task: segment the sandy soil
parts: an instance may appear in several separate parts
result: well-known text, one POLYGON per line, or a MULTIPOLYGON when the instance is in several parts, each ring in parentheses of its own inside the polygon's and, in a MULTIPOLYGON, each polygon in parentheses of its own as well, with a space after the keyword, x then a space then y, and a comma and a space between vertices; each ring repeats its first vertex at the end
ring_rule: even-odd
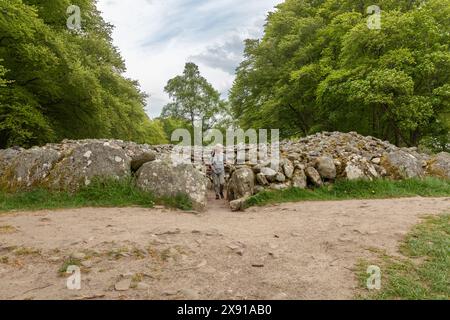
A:
POLYGON ((394 200, 324 202, 306 202, 251 209, 244 213, 231 213, 225 202, 210 199, 210 209, 201 215, 168 210, 163 208, 149 209, 136 208, 96 209, 91 208, 71 210, 9 213, 0 215, 0 299, 285 299, 350 299, 354 296, 357 283, 352 269, 360 258, 369 258, 372 254, 370 248, 384 249, 390 254, 396 254, 399 242, 415 223, 420 222, 421 217, 450 210, 450 198, 413 198, 394 200), (83 262, 81 269, 81 290, 70 290, 65 287, 68 275, 57 272, 70 255, 81 257, 83 262))

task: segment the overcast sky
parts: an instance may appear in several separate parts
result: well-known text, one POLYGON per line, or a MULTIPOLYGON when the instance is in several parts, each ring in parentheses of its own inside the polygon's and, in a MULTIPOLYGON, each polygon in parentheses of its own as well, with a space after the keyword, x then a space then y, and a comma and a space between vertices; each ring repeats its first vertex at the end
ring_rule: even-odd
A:
POLYGON ((243 40, 247 38, 257 38, 261 36, 267 13, 273 10, 274 6, 283 0, 121 0, 98 0, 98 8, 103 14, 104 19, 116 26, 113 34, 114 45, 118 47, 126 63, 128 77, 139 80, 143 90, 151 95, 148 102, 147 113, 152 117, 159 116, 161 109, 168 101, 168 97, 163 91, 168 80, 182 73, 185 62, 192 61, 198 64, 201 72, 225 98, 234 79, 234 71, 242 59, 243 40))

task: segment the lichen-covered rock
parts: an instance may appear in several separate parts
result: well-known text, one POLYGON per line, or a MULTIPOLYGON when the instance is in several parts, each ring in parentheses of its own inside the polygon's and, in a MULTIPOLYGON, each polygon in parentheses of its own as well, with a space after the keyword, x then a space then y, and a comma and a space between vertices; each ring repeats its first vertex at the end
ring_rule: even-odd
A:
POLYGON ((241 198, 234 200, 230 201, 230 208, 233 212, 242 211, 245 209, 245 204, 248 198, 246 197, 242 198, 241 198))
POLYGON ((72 149, 67 150, 63 159, 57 163, 51 171, 45 182, 46 186, 52 189, 58 190, 77 191, 80 187, 89 185, 94 178, 107 179, 118 179, 131 176, 130 165, 131 160, 122 148, 107 143, 99 142, 91 142, 86 144, 74 145, 72 149))
POLYGON ((325 179, 332 180, 336 178, 336 167, 333 158, 327 157, 328 156, 325 156, 317 158, 315 165, 315 167, 319 173, 322 178, 325 179))
POLYGON ((349 180, 353 180, 364 179, 371 180, 380 176, 380 174, 377 170, 374 164, 365 157, 358 155, 352 155, 348 157, 346 166, 344 172, 344 177, 349 180))
POLYGON ((305 173, 308 179, 314 186, 319 187, 323 185, 323 182, 320 175, 316 169, 312 167, 307 167, 305 171, 305 173))
POLYGON ((386 171, 388 176, 394 179, 405 179, 409 178, 422 177, 424 174, 424 170, 421 161, 411 154, 401 150, 397 150, 392 152, 384 154, 381 160, 381 165, 386 171))
POLYGON ((252 196, 254 194, 255 178, 254 172, 249 168, 241 168, 235 171, 234 171, 232 175, 228 184, 228 199, 231 200, 252 196))
POLYGON ((442 152, 437 155, 428 162, 427 166, 426 171, 428 175, 437 177, 441 178, 450 179, 450 153, 444 152, 442 152))
MULTIPOLYGON (((34 148, 21 152, 12 158, 10 164, 5 167, 3 174, 0 178, 0 184, 1 188, 12 192, 24 190, 29 190, 38 187, 43 187, 43 183, 51 171, 54 166, 60 158, 60 153, 51 149, 35 148, 34 148)), ((12 152, 8 155, 13 156, 14 152, 12 152)))
POLYGON ((182 194, 186 195, 191 199, 195 210, 204 210, 207 202, 207 179, 202 173, 195 169, 193 165, 184 163, 175 164, 168 158, 166 159, 159 159, 152 162, 147 162, 140 168, 136 174, 136 183, 137 187, 144 191, 153 193, 156 197, 173 197, 182 194))
POLYGON ((351 163, 347 165, 345 169, 345 175, 348 180, 356 180, 365 179, 368 177, 364 174, 363 170, 356 165, 351 163))
POLYGON ((284 174, 287 179, 291 179, 293 175, 294 171, 294 166, 291 161, 290 161, 287 159, 285 159, 282 165, 283 171, 284 174))
POLYGON ((263 167, 262 169, 261 167, 260 173, 265 176, 267 180, 271 182, 275 181, 277 175, 277 171, 276 171, 272 169, 267 167, 263 167))
POLYGON ((20 148, 10 148, 8 149, 0 150, 0 177, 3 176, 5 169, 10 165, 14 158, 24 151, 24 149, 20 148))
POLYGON ((297 168, 294 173, 292 179, 292 186, 295 188, 306 189, 307 187, 307 178, 305 173, 303 169, 301 168, 297 168))

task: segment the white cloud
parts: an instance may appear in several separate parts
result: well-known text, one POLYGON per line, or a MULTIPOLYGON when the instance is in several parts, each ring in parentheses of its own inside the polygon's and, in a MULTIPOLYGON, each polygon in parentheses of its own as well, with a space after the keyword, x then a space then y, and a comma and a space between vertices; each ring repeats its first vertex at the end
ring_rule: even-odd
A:
POLYGON ((151 95, 147 111, 152 118, 159 115, 162 107, 168 102, 168 97, 164 92, 164 87, 169 79, 181 73, 186 62, 193 61, 198 64, 203 75, 225 96, 231 86, 234 79, 233 71, 242 59, 243 39, 261 37, 266 14, 281 0, 137 0, 130 1, 109 0, 98 0, 98 6, 105 20, 116 26, 113 34, 114 44, 119 48, 127 66, 127 77, 139 80, 143 90, 151 95))

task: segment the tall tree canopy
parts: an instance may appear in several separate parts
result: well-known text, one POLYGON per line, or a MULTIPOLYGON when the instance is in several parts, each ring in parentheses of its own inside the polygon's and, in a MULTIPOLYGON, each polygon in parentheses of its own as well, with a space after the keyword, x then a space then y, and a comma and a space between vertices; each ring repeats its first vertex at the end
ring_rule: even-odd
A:
POLYGON ((197 65, 189 62, 185 66, 183 74, 176 77, 168 81, 165 90, 173 101, 164 107, 161 116, 163 118, 172 118, 187 121, 192 128, 196 123, 201 122, 204 131, 212 128, 220 119, 225 109, 225 103, 220 99, 220 94, 205 78, 201 76, 199 69, 197 65))
POLYGON ((0 8, 0 147, 15 145, 26 146, 69 138, 117 138, 139 142, 158 143, 166 141, 162 126, 157 122, 150 121, 144 110, 146 96, 139 88, 138 83, 124 77, 125 65, 118 51, 112 44, 111 36, 112 26, 104 22, 96 8, 96 2, 92 0, 1 0, 0 8), (81 8, 82 29, 78 31, 70 31, 65 24, 68 17, 67 8, 74 3, 81 8))
POLYGON ((450 0, 382 0, 376 1, 382 10, 381 29, 369 29, 367 25, 367 8, 373 4, 373 0, 287 0, 268 16, 264 37, 260 40, 246 40, 245 59, 238 68, 237 76, 230 95, 234 115, 243 127, 259 127, 280 128, 284 137, 307 134, 323 130, 357 131, 363 134, 372 135, 404 145, 416 145, 425 137, 442 137, 443 144, 448 143, 450 102, 450 0))

